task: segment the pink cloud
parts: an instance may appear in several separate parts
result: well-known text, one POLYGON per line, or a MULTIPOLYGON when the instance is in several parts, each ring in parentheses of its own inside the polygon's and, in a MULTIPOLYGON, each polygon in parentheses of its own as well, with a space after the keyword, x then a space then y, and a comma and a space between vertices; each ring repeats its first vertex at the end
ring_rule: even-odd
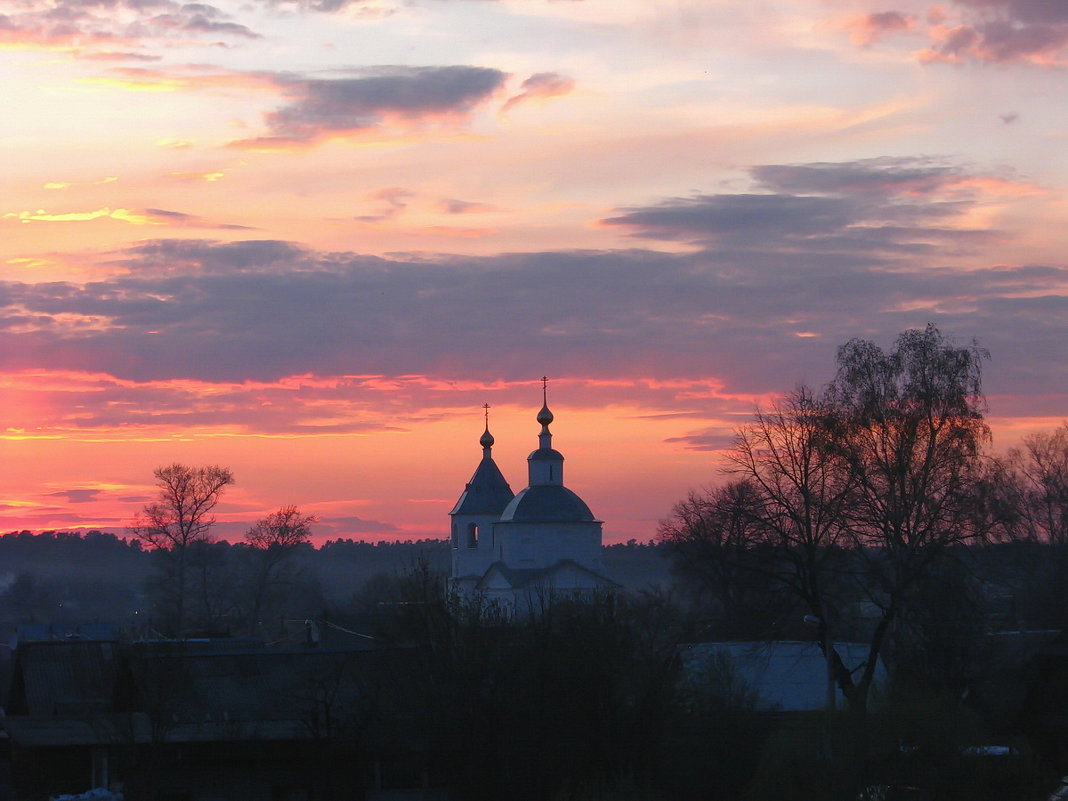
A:
POLYGON ((493 206, 485 203, 461 200, 453 198, 443 198, 436 203, 439 210, 447 214, 454 215, 458 215, 491 212, 496 210, 493 206))
POLYGON ((220 39, 256 39, 259 35, 247 27, 234 21, 223 11, 205 3, 182 3, 175 0, 152 0, 148 2, 125 0, 96 4, 69 0, 40 0, 24 3, 0 0, 0 42, 28 47, 70 50, 87 57, 120 57, 125 60, 152 58, 138 54, 134 48, 149 41, 181 38, 185 42, 207 36, 206 44, 213 44, 220 39), (128 52, 116 51, 116 47, 128 48, 128 52))
POLYGON ((930 45, 917 54, 921 61, 955 63, 978 62, 1005 63, 1028 63, 1046 66, 1064 66, 1066 62, 1063 52, 1068 45, 1068 4, 1059 0, 955 0, 954 8, 937 7, 928 14, 930 45))
POLYGON ((969 61, 981 61, 997 63, 1030 63, 1049 66, 1065 64, 1062 52, 1068 44, 1068 24, 1022 24, 1005 21, 995 21, 976 25, 960 25, 951 28, 937 27, 932 30, 931 46, 919 54, 921 61, 959 63, 969 61))
POLYGON ((372 213, 358 216, 354 218, 357 222, 372 223, 379 223, 394 219, 406 209, 410 198, 414 197, 414 193, 402 187, 386 187, 370 194, 370 199, 382 205, 379 211, 372 213))
POLYGON ((1068 22, 1068 5, 1060 0, 954 0, 958 5, 986 10, 1003 15, 1012 20, 1027 23, 1054 23, 1068 22))
POLYGON ((868 46, 876 41, 892 34, 913 30, 917 19, 912 15, 897 11, 872 12, 849 21, 846 26, 851 32, 851 38, 854 43, 863 46, 868 46))
POLYGON ((545 99, 570 93, 574 87, 574 80, 569 77, 553 72, 541 72, 531 76, 524 81, 520 88, 520 92, 508 99, 501 111, 507 111, 522 103, 537 99, 545 99))
POLYGON ((983 62, 1008 64, 1023 63, 1047 66, 1064 66, 1067 62, 1063 52, 1068 45, 1068 3, 1061 0, 952 0, 951 4, 936 5, 929 8, 922 20, 914 14, 899 10, 882 10, 847 19, 843 26, 856 46, 867 47, 889 36, 904 33, 916 33, 928 37, 927 47, 914 53, 920 61, 931 63, 954 63, 983 62))

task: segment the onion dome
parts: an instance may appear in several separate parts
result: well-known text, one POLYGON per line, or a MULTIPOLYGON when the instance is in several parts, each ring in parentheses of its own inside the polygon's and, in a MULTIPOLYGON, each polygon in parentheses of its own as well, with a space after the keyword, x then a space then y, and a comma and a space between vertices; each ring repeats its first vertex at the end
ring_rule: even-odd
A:
POLYGON ((554 421, 554 416, 545 402, 543 405, 537 416, 537 422, 544 426, 547 426, 554 421))

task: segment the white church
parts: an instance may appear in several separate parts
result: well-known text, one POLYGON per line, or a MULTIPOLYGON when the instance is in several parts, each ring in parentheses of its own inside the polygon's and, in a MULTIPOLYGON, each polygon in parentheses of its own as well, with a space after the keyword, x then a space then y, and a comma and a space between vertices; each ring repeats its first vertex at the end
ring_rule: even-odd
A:
POLYGON ((563 483, 564 456, 553 448, 549 426, 554 418, 547 405, 543 378, 543 405, 536 418, 541 427, 537 447, 528 457, 528 486, 515 495, 492 457, 493 436, 489 433, 488 412, 485 432, 481 435, 482 459, 451 512, 452 573, 449 590, 463 598, 480 598, 518 612, 537 610, 556 597, 587 597, 619 587, 605 575, 602 557, 602 521, 596 520, 586 503, 563 483))

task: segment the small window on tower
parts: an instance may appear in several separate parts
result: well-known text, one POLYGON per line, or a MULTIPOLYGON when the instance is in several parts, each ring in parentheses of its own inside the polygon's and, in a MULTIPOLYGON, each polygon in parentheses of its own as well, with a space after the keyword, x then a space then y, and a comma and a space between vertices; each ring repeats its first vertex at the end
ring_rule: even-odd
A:
POLYGON ((467 544, 468 548, 477 548, 478 544, 478 526, 472 522, 468 527, 468 539, 467 544))
POLYGON ((549 473, 549 479, 551 482, 554 478, 554 472, 553 474, 554 469, 552 465, 549 465, 548 469, 549 473))
POLYGON ((451 537, 451 544, 452 548, 459 548, 459 535, 457 523, 453 522, 452 524, 451 537))

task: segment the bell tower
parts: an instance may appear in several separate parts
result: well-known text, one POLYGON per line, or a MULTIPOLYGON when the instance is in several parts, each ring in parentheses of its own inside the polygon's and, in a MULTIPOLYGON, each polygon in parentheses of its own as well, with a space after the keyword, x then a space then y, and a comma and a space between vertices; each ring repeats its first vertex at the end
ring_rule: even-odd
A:
POLYGON ((483 453, 481 461, 450 514, 451 522, 452 582, 456 590, 467 584, 474 585, 496 559, 494 525, 515 495, 492 457, 493 437, 489 430, 488 417, 490 407, 487 403, 483 408, 485 416, 485 429, 479 440, 483 453))

